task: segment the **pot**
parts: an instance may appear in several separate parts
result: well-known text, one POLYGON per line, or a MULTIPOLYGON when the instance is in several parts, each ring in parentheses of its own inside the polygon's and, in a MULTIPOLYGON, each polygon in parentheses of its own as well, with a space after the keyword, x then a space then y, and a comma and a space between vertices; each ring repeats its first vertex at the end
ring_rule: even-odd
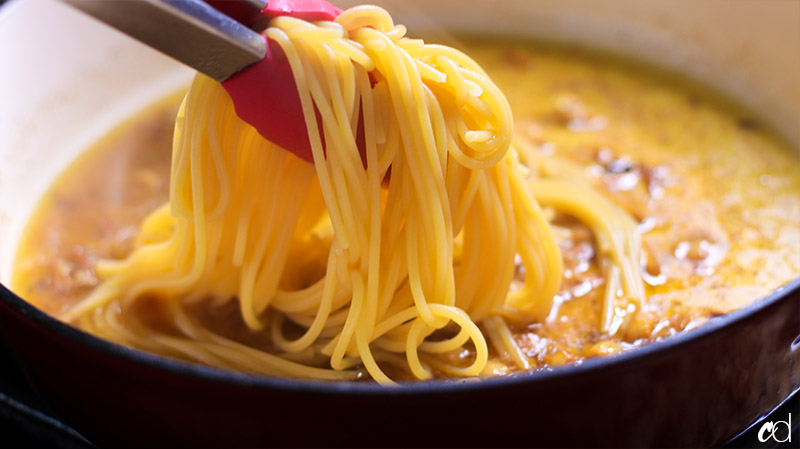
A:
MULTIPOLYGON (((0 9, 0 226, 0 333, 36 391, 62 419, 99 446, 289 446, 705 446, 722 444, 779 404, 800 386, 800 278, 751 306, 713 320, 698 329, 609 358, 591 359, 576 366, 478 382, 425 382, 392 389, 366 383, 327 383, 249 375, 194 365, 140 352, 95 338, 44 314, 7 288, 18 238, 36 202, 55 176, 87 146, 127 116, 188 83, 190 70, 54 0, 13 0, 0 9)), ((483 2, 406 0, 381 3, 414 33, 424 33, 446 43, 452 33, 500 34, 520 38, 543 38, 600 47, 683 72, 730 95, 768 121, 798 149, 800 143, 800 2, 733 2, 722 0, 695 2, 613 0, 590 2, 567 0, 483 2)))

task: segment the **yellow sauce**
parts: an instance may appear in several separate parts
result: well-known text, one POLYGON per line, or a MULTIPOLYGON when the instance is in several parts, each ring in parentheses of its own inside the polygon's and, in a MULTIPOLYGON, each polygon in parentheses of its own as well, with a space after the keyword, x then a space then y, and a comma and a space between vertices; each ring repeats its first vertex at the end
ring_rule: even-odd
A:
MULTIPOLYGON (((588 228, 570 217, 554 214, 553 220, 565 260, 566 275, 550 316, 544 324, 509 319, 517 341, 537 369, 610 354, 696 327, 710 318, 745 306, 800 275, 800 153, 790 149, 743 110, 675 77, 612 58, 574 49, 511 43, 469 43, 465 48, 485 69, 506 94, 513 108, 518 136, 541 154, 568 158, 586 172, 607 196, 630 212, 642 224, 647 302, 623 331, 610 338, 599 329, 604 279, 595 259, 595 243, 588 228)), ((137 116, 97 144, 57 179, 38 207, 21 242, 12 285, 16 292, 47 312, 58 315, 82 298, 98 282, 92 265, 99 258, 120 258, 127 254, 141 218, 167 200, 172 126, 178 99, 172 98, 137 116)), ((238 323, 238 314, 231 310, 214 327, 245 342, 252 338, 238 323)), ((489 368, 498 375, 515 370, 513 361, 493 352, 489 368)))

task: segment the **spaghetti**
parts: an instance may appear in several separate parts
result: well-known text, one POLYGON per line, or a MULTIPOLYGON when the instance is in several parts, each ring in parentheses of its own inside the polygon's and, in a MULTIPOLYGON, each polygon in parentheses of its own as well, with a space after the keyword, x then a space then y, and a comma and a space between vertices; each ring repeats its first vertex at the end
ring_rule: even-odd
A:
POLYGON ((614 308, 641 304, 644 297, 639 270, 637 234, 631 218, 607 200, 594 200, 589 186, 571 185, 528 156, 524 166, 512 144, 512 115, 505 97, 476 63, 458 50, 405 37, 405 29, 380 8, 364 6, 345 11, 333 22, 310 23, 287 17, 274 18, 265 34, 279 44, 290 62, 303 107, 315 164, 308 164, 263 138, 236 116, 231 100, 217 82, 197 74, 179 111, 174 135, 170 201, 144 220, 133 252, 123 260, 101 260, 95 269, 104 282, 64 317, 96 334, 137 348, 212 365, 260 373, 322 379, 354 379, 367 376, 383 384, 393 384, 396 376, 428 379, 437 374, 474 377, 485 371, 489 348, 508 353, 522 369, 531 365, 516 345, 504 317, 521 313, 540 321, 548 316, 562 277, 562 259, 552 230, 536 200, 583 219, 593 228, 608 259, 609 286, 603 329, 612 334, 621 325, 614 308), (191 312, 196 307, 219 308, 234 305, 255 340, 246 343, 213 330, 191 312), (158 318, 139 312, 144 301, 157 303, 158 318), (519 265, 524 266, 525 280, 511 290, 519 265), (363 133, 363 153, 359 151, 359 122, 363 133), (470 357, 457 357, 466 349, 470 357))

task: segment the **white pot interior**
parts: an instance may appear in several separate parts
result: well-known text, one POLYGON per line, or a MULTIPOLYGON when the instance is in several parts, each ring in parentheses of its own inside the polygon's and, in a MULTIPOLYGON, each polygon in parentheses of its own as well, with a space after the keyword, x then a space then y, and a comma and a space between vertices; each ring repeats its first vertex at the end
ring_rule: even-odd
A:
MULTIPOLYGON (((737 99, 774 126, 796 147, 800 147, 800 30, 800 2, 771 0, 757 2, 718 0, 699 2, 612 0, 593 2, 577 0, 506 0, 487 2, 456 0, 391 0, 373 2, 387 7, 397 22, 408 24, 411 34, 422 33, 447 42, 454 33, 496 34, 531 37, 570 42, 612 50, 682 72, 737 99)), ((19 236, 37 202, 55 176, 85 148, 126 117, 186 84, 192 75, 189 69, 55 0, 14 0, 0 9, 0 282, 8 285, 19 236)), ((362 2, 349 0, 334 2, 343 7, 362 2)))

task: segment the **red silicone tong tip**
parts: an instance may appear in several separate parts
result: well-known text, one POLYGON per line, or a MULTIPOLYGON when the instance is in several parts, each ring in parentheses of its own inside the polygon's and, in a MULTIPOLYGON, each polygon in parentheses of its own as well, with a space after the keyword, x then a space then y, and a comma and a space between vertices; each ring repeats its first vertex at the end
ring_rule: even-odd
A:
POLYGON ((232 98, 237 115, 243 120, 256 128, 260 135, 308 161, 313 161, 305 123, 305 118, 293 74, 285 54, 277 43, 265 37, 267 44, 267 53, 264 59, 250 66, 224 81, 222 85, 232 98))
POLYGON ((243 2, 226 0, 204 0, 219 11, 234 19, 238 22, 255 29, 264 28, 270 19, 280 16, 289 16, 308 21, 332 21, 343 11, 324 0, 269 0, 266 7, 260 11, 256 11, 243 2))
MULTIPOLYGON (((312 162, 313 158, 306 127, 305 118, 292 71, 285 54, 277 43, 265 37, 267 44, 267 50, 265 58, 225 80, 222 84, 232 99, 237 115, 243 120, 256 128, 260 135, 293 153, 302 159, 312 162)), ((268 6, 253 18, 249 19, 253 24, 257 21, 286 15, 310 21, 335 19, 341 11, 326 1, 322 0, 269 0, 268 6)))
POLYGON ((343 11, 324 0, 269 0, 265 9, 261 11, 262 16, 272 17, 285 16, 289 16, 308 21, 332 21, 343 11))

